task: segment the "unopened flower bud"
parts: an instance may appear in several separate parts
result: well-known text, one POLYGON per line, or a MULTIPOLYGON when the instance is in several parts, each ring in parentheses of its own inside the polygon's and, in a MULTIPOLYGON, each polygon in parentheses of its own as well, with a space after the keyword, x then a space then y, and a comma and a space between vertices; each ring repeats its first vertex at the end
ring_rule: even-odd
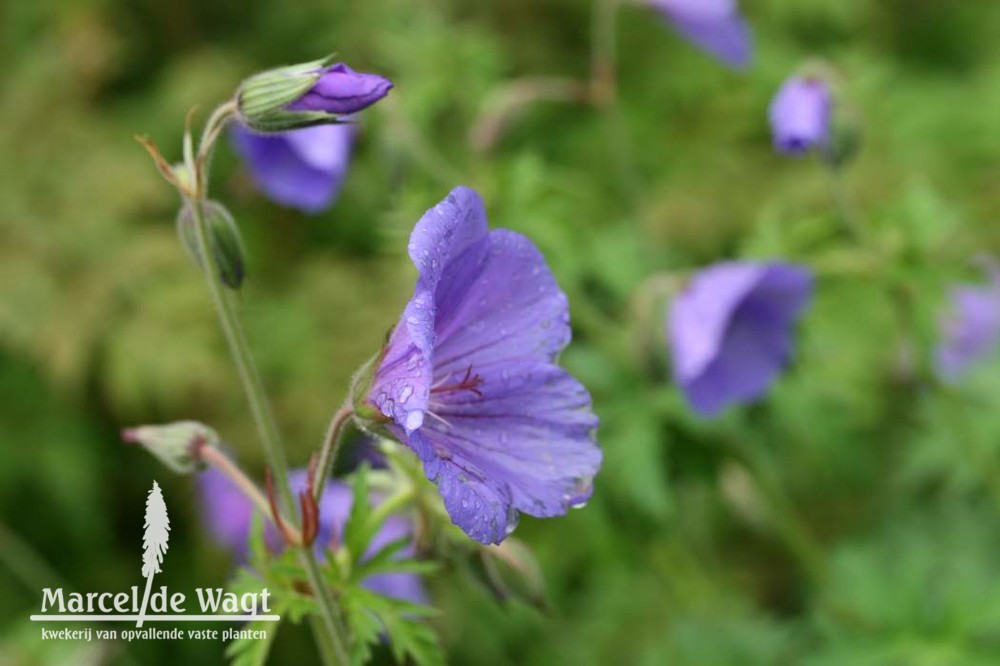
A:
POLYGON ((494 594, 501 600, 517 599, 539 608, 544 608, 546 604, 544 581, 540 567, 533 553, 523 542, 513 538, 509 538, 499 545, 484 547, 481 552, 485 582, 494 594))
MULTIPOLYGON (((205 223, 209 246, 221 282, 226 286, 235 290, 240 288, 245 276, 245 254, 241 236, 234 219, 225 207, 215 201, 208 201, 200 204, 205 223)), ((177 217, 178 234, 193 259, 204 269, 197 232, 195 216, 191 206, 197 205, 187 201, 177 217)))
POLYGON ((832 104, 832 98, 828 85, 822 78, 795 76, 785 82, 772 101, 769 112, 774 145, 779 152, 792 155, 801 155, 814 148, 825 146, 829 140, 832 104))
POLYGON ((181 421, 164 425, 146 425, 122 430, 121 435, 124 442, 140 444, 172 470, 181 474, 188 474, 195 470, 200 458, 200 449, 205 446, 217 446, 220 441, 216 431, 198 422, 192 421, 181 421))
POLYGON ((244 81, 237 93, 238 117, 243 124, 255 131, 265 133, 280 132, 322 124, 338 122, 340 117, 360 111, 384 97, 393 86, 390 81, 378 75, 355 72, 345 64, 332 62, 332 57, 321 60, 269 70, 253 76, 244 81))

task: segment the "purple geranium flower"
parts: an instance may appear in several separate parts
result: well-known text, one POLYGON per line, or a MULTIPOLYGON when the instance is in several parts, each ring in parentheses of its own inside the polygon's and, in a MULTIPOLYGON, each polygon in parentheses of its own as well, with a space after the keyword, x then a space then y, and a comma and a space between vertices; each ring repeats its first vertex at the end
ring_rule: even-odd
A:
POLYGON ((748 65, 752 56, 752 36, 749 26, 739 11, 736 0, 650 0, 651 5, 665 16, 677 32, 702 49, 731 67, 741 69, 748 65))
POLYGON ((987 286, 963 285, 954 287, 951 292, 951 310, 942 321, 942 337, 935 352, 935 368, 938 375, 944 381, 955 382, 972 369, 976 363, 984 359, 994 351, 1000 338, 1000 284, 995 282, 987 286))
POLYGON ((667 325, 675 377, 692 407, 703 416, 713 416, 728 405, 750 402, 760 397, 784 368, 791 353, 793 326, 812 296, 813 280, 809 271, 796 265, 775 263, 723 262, 699 272, 673 303, 669 311, 667 325))
POLYGON ((232 135, 237 150, 246 162, 256 184, 269 197, 276 202, 309 213, 318 213, 330 206, 339 192, 347 171, 355 129, 350 123, 318 126, 275 134, 258 134, 241 125, 233 125, 232 135))
POLYGON ((779 152, 798 155, 806 152, 815 147, 822 147, 828 143, 830 127, 832 100, 827 84, 822 79, 814 78, 792 77, 783 84, 771 103, 769 113, 774 145, 779 152))
POLYGON ((309 91, 299 99, 288 105, 288 110, 303 111, 319 111, 339 115, 351 114, 362 110, 386 96, 393 86, 392 82, 379 75, 356 72, 343 63, 337 63, 326 68, 321 76, 309 91))
MULTIPOLYGON (((223 546, 230 550, 242 561, 247 557, 249 536, 254 508, 251 502, 224 473, 210 467, 199 476, 199 488, 204 521, 209 532, 223 546)), ((315 544, 316 553, 323 556, 330 545, 340 541, 353 504, 353 491, 345 484, 332 480, 326 484, 319 505, 319 529, 315 544)), ((395 573, 370 576, 363 581, 366 587, 381 594, 417 603, 425 603, 426 595, 421 579, 417 574, 395 573)), ((413 534, 412 523, 403 516, 393 515, 387 518, 371 543, 365 558, 371 558, 392 543, 413 534)), ((289 479, 295 494, 306 490, 308 474, 303 469, 291 473, 289 479)), ((270 548, 277 551, 282 548, 283 542, 273 524, 268 521, 265 536, 270 548)), ((404 558, 412 557, 415 551, 413 545, 408 545, 395 557, 404 558)))
POLYGON ((554 362, 570 339, 568 304, 538 249, 523 235, 501 229, 490 231, 479 194, 461 186, 421 218, 410 237, 409 253, 419 272, 415 291, 382 354, 364 399, 370 411, 374 406, 392 434, 416 452, 428 477, 437 484, 453 522, 481 543, 499 543, 515 528, 519 511, 538 517, 558 516, 588 500, 602 456, 593 436, 598 422, 591 410, 591 398, 583 386, 554 362))

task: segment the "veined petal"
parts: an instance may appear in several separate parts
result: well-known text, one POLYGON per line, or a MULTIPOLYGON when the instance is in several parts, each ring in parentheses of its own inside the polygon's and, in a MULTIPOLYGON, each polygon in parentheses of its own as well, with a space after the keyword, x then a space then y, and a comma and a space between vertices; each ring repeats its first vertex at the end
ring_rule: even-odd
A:
POLYGON ((485 212, 479 195, 469 188, 459 187, 452 191, 446 199, 427 212, 417 224, 410 238, 409 253, 419 273, 414 293, 390 339, 385 356, 376 372, 371 391, 372 402, 384 415, 391 418, 409 433, 422 425, 432 380, 436 321, 438 316, 439 290, 444 273, 461 273, 463 266, 476 264, 478 255, 486 253, 487 229, 485 212))
POLYGON ((489 233, 489 251, 484 254, 475 272, 466 265, 457 265, 449 269, 448 282, 461 284, 461 289, 441 290, 439 301, 440 315, 437 322, 438 339, 435 352, 435 381, 447 381, 448 374, 459 374, 471 365, 478 371, 479 365, 502 359, 542 359, 551 362, 571 340, 567 298, 556 282, 541 253, 531 241, 522 235, 508 230, 498 229, 489 233))
POLYGON ((419 434, 437 459, 424 464, 430 478, 438 484, 452 520, 474 538, 486 543, 500 543, 507 527, 516 521, 516 510, 538 517, 562 516, 570 507, 588 499, 602 456, 593 436, 598 420, 591 410, 591 399, 585 388, 564 370, 547 362, 534 360, 502 360, 474 365, 480 381, 473 390, 458 390, 434 396, 431 408, 436 417, 427 422, 419 434))

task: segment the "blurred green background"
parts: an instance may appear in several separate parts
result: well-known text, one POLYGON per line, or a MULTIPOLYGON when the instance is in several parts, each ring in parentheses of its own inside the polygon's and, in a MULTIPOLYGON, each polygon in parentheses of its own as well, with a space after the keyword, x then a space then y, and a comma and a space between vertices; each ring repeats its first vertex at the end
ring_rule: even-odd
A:
MULTIPOLYGON (((519 230, 536 240, 570 299, 576 338, 562 360, 593 392, 606 461, 587 509, 553 521, 522 520, 517 535, 537 551, 546 576, 551 609, 499 604, 473 581, 447 568, 432 580, 436 626, 454 664, 1000 664, 1000 409, 1000 364, 985 364, 953 391, 931 389, 913 378, 912 367, 926 357, 949 282, 976 278, 969 259, 1000 246, 1000 3, 947 0, 753 0, 741 3, 757 34, 755 64, 744 74, 730 72, 671 33, 648 9, 626 6, 618 18, 619 112, 566 102, 525 107, 490 151, 475 150, 469 137, 498 88, 521 76, 589 77, 593 7, 581 0, 362 1, 308 0, 10 0, 0 10, 0 664, 218 663, 224 646, 197 642, 78 645, 42 640, 27 616, 39 610, 41 587, 114 591, 138 584, 143 498, 154 477, 164 489, 174 528, 163 578, 176 589, 224 584, 233 566, 201 529, 191 479, 172 475, 144 452, 119 443, 120 426, 194 418, 215 425, 258 479, 264 463, 201 277, 175 238, 176 200, 131 135, 148 133, 171 159, 178 159, 184 114, 197 104, 202 118, 250 72, 336 52, 356 69, 386 74, 397 86, 386 100, 365 113, 350 175, 334 209, 315 218, 280 209, 258 195, 226 144, 214 163, 213 195, 231 206, 248 241, 249 275, 242 297, 250 338, 278 412, 293 465, 304 465, 356 367, 374 352, 411 292, 413 272, 405 254, 407 234, 423 211, 460 183, 480 189, 494 225, 519 230), (816 268, 820 293, 802 326, 796 362, 765 402, 706 423, 693 417, 670 382, 656 279, 732 256, 790 258, 816 268), (841 236, 826 173, 816 160, 781 158, 771 148, 765 108, 781 81, 811 56, 829 60, 860 119, 864 145, 845 182, 866 230, 863 247, 841 236)), ((282 627, 272 663, 310 663, 312 641, 303 628, 282 627)))

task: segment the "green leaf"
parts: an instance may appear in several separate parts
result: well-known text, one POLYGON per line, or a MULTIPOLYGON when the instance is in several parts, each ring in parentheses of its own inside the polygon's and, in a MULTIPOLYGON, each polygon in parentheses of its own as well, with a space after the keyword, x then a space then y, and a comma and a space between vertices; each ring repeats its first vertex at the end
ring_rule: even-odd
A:
POLYGON ((243 638, 233 641, 227 646, 225 654, 230 660, 231 666, 265 666, 279 624, 274 622, 264 622, 258 621, 250 624, 247 628, 252 631, 262 631, 266 638, 243 638))
POLYGON ((352 663, 363 664, 371 655, 371 646, 380 640, 384 632, 388 637, 393 658, 403 664, 408 658, 420 666, 436 666, 444 663, 444 656, 437 636, 433 630, 418 619, 438 613, 433 608, 383 596, 359 586, 352 586, 344 600, 349 625, 355 640, 352 663))
POLYGON ((353 505, 344 530, 344 542, 353 560, 357 562, 364 553, 369 540, 368 533, 368 521, 371 510, 369 499, 368 474, 370 469, 368 465, 362 465, 353 476, 353 505))
POLYGON ((372 575, 391 573, 412 573, 424 575, 433 573, 440 569, 439 563, 411 558, 401 558, 397 557, 402 550, 412 543, 412 538, 409 534, 388 544, 375 555, 357 566, 354 571, 353 579, 358 582, 372 575))

